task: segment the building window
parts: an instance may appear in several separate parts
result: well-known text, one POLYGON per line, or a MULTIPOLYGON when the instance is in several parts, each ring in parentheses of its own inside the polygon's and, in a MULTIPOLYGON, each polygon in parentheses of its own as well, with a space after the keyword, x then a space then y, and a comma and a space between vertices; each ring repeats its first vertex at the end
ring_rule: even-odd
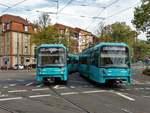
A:
POLYGON ((9 30, 10 28, 10 24, 8 22, 6 25, 6 29, 9 30))
POLYGON ((25 25, 24 27, 24 31, 27 32, 28 32, 28 26, 25 25))

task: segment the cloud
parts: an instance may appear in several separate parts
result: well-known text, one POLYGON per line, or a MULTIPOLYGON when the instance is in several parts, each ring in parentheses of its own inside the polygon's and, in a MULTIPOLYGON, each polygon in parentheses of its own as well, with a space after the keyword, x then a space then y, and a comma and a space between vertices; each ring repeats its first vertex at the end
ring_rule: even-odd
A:
MULTIPOLYGON (((98 28, 98 23, 102 21, 101 19, 93 19, 92 17, 100 16, 101 17, 107 17, 113 14, 116 14, 117 12, 129 7, 136 3, 140 2, 140 0, 119 0, 115 3, 109 7, 107 7, 104 11, 102 7, 107 6, 117 0, 73 0, 71 4, 70 4, 61 11, 58 15, 54 14, 50 14, 51 19, 52 17, 52 22, 54 23, 58 22, 64 24, 69 25, 73 27, 80 27, 84 29, 86 29, 93 32, 98 28)), ((24 17, 24 18, 28 18, 31 21, 37 20, 39 15, 41 13, 36 11, 51 12, 56 12, 57 10, 57 3, 52 1, 53 0, 28 0, 12 8, 5 13, 9 13, 24 17)), ((115 22, 125 22, 129 25, 134 29, 135 29, 131 22, 132 18, 133 20, 134 11, 134 7, 124 12, 122 12, 104 21, 106 25, 111 24, 115 22)), ((0 0, 0 3, 6 4, 11 6, 12 5, 17 3, 22 0, 0 0)), ((65 6, 70 1, 68 0, 60 0, 59 3, 59 10, 65 6)), ((4 7, 0 6, 0 11, 2 11, 6 8, 4 7)))

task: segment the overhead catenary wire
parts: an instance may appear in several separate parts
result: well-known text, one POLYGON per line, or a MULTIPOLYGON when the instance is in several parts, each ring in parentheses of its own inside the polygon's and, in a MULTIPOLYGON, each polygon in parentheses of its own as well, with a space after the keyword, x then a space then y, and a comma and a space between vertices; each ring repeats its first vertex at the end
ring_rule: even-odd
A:
POLYGON ((105 18, 104 20, 106 20, 114 16, 119 15, 119 14, 129 10, 135 6, 137 6, 140 2, 137 3, 127 8, 121 10, 105 18))
MULTIPOLYGON (((114 4, 120 1, 121 0, 116 0, 106 6, 102 8, 104 9, 99 11, 101 12, 99 13, 98 13, 97 17, 99 17, 102 13, 103 11, 110 7, 114 4)), ((86 28, 86 30, 90 27, 93 22, 93 20, 86 28)))
POLYGON ((7 4, 0 3, 0 6, 3 6, 9 8, 11 6, 5 5, 7 4))
POLYGON ((1 13, 3 13, 16 6, 19 5, 24 2, 28 0, 23 0, 21 1, 16 3, 2 11, 1 13))
POLYGON ((69 6, 74 0, 69 0, 66 5, 59 10, 58 9, 58 13, 62 12, 65 8, 69 6))

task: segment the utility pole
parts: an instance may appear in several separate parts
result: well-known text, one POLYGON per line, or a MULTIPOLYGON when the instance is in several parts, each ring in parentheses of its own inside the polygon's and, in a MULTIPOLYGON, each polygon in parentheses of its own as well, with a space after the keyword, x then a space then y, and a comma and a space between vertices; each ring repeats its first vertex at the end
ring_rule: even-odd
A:
POLYGON ((19 64, 18 66, 19 62, 19 33, 17 33, 17 69, 19 69, 19 64))
POLYGON ((58 15, 59 5, 59 0, 55 1, 57 2, 57 13, 58 15))

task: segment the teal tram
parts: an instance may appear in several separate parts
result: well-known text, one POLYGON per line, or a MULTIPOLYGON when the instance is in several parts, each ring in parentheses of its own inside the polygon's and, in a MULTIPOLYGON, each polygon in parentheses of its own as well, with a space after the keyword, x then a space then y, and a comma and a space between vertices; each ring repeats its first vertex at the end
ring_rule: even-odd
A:
POLYGON ((67 59, 67 48, 61 44, 43 44, 39 46, 36 49, 37 66, 36 67, 36 80, 41 82, 56 81, 54 82, 58 81, 61 81, 65 83, 67 83, 68 77, 67 59))
POLYGON ((118 82, 120 83, 124 82, 131 83, 131 76, 130 59, 129 48, 127 44, 123 43, 118 43, 102 42, 90 48, 85 49, 79 56, 79 63, 78 70, 80 74, 88 78, 93 81, 100 83, 114 83, 118 82))
POLYGON ((78 55, 74 54, 68 54, 68 60, 67 58, 68 68, 68 72, 71 73, 79 71, 78 70, 78 63, 79 59, 78 55))

